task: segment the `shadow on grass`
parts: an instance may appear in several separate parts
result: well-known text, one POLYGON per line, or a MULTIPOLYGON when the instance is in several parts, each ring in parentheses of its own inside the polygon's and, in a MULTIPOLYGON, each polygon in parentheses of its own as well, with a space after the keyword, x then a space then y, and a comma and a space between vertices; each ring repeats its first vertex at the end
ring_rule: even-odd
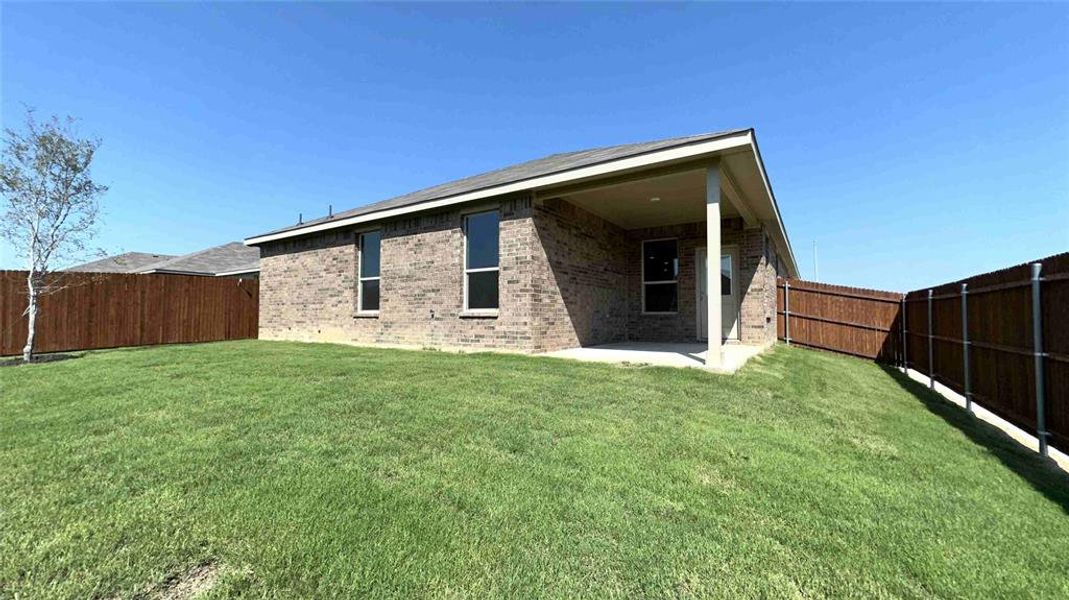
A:
POLYGON ((1004 465, 1026 481, 1035 489, 1060 506, 1065 513, 1069 514, 1069 474, 1059 468, 1052 460, 1043 458, 1037 453, 1019 443, 997 427, 970 414, 961 407, 905 375, 896 368, 881 364, 881 368, 904 389, 923 403, 928 410, 963 433, 976 444, 985 448, 1004 465))

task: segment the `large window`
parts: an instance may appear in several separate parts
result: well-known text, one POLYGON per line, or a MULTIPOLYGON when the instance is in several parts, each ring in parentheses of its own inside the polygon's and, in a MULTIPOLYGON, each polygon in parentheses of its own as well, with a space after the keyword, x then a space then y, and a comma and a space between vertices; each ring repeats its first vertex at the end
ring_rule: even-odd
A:
POLYGON ((642 247, 643 305, 643 313, 674 313, 678 311, 678 280, 679 266, 678 245, 676 239, 644 241, 642 247))
POLYGON ((465 309, 471 311, 496 311, 499 307, 499 214, 496 210, 466 215, 464 219, 465 253, 465 309))
POLYGON ((365 313, 377 313, 380 306, 380 269, 381 231, 372 231, 361 234, 359 238, 359 267, 358 312, 365 313))

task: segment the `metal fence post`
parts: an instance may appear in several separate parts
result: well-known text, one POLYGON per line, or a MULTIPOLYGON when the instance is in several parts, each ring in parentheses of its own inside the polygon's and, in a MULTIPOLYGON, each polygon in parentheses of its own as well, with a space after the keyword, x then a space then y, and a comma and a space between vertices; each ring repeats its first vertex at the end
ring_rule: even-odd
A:
POLYGON ((906 300, 904 295, 900 302, 900 323, 902 347, 902 352, 901 350, 903 372, 908 372, 908 355, 907 351, 908 347, 908 342, 906 324, 906 300))
POLYGON ((1040 454, 1044 457, 1048 456, 1047 439, 1047 432, 1045 426, 1045 393, 1044 360, 1042 326, 1041 295, 1040 288, 1042 263, 1031 264, 1032 317, 1034 365, 1035 372, 1036 416, 1037 436, 1040 454))
POLYGON ((789 309, 789 289, 790 291, 789 281, 785 279, 785 287, 784 285, 785 293, 784 304, 785 308, 784 313, 785 321, 784 319, 785 329, 785 342, 788 347, 790 344, 790 331, 789 318, 790 314, 789 309))
POLYGON ((927 332, 928 342, 928 355, 929 377, 930 381, 929 385, 930 389, 934 389, 934 362, 932 320, 932 310, 933 290, 929 288, 927 296, 927 308, 928 328, 927 332))
POLYGON ((962 335, 963 351, 963 380, 966 410, 971 413, 972 405, 970 367, 968 323, 968 318, 967 295, 968 297, 967 283, 962 283, 961 288, 962 335))

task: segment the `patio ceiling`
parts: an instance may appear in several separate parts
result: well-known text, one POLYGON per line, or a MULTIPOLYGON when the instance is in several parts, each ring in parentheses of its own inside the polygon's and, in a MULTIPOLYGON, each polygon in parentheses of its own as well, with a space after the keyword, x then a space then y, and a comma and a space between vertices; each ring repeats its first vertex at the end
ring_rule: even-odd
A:
MULTIPOLYGON (((706 217, 705 190, 706 175, 704 170, 693 170, 578 192, 560 196, 568 201, 625 229, 633 229, 704 221, 706 217)), ((739 210, 729 199, 722 203, 722 217, 726 219, 740 216, 739 210)))
MULTIPOLYGON (((704 221, 706 217, 706 200, 705 189, 708 160, 682 162, 650 169, 640 169, 611 178, 543 189, 538 191, 539 198, 559 197, 626 229, 632 229, 704 221)), ((721 215, 723 219, 742 217, 748 226, 757 226, 763 218, 775 218, 770 214, 764 216, 748 198, 763 197, 763 180, 757 172, 751 154, 745 151, 720 155, 721 181, 721 215)))
POLYGON ((626 229, 631 229, 702 221, 706 219, 705 180, 708 169, 716 165, 720 172, 721 194, 720 208, 721 218, 741 217, 748 228, 764 225, 786 263, 788 276, 796 276, 797 268, 755 142, 740 146, 724 148, 707 154, 683 156, 616 169, 608 173, 535 187, 535 198, 563 198, 626 229))

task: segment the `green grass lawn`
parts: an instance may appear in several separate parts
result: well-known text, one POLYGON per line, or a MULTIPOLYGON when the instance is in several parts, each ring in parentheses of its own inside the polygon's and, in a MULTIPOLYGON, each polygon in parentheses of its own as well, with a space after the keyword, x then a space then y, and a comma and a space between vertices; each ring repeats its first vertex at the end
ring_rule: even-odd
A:
POLYGON ((199 565, 213 564, 220 575, 203 597, 721 597, 1069 597, 1069 482, 1034 455, 901 377, 870 362, 781 346, 732 376, 659 368, 629 368, 518 356, 407 351, 251 341, 95 352, 74 360, 0 370, 0 597, 123 598, 160 593, 167 581, 199 565))

